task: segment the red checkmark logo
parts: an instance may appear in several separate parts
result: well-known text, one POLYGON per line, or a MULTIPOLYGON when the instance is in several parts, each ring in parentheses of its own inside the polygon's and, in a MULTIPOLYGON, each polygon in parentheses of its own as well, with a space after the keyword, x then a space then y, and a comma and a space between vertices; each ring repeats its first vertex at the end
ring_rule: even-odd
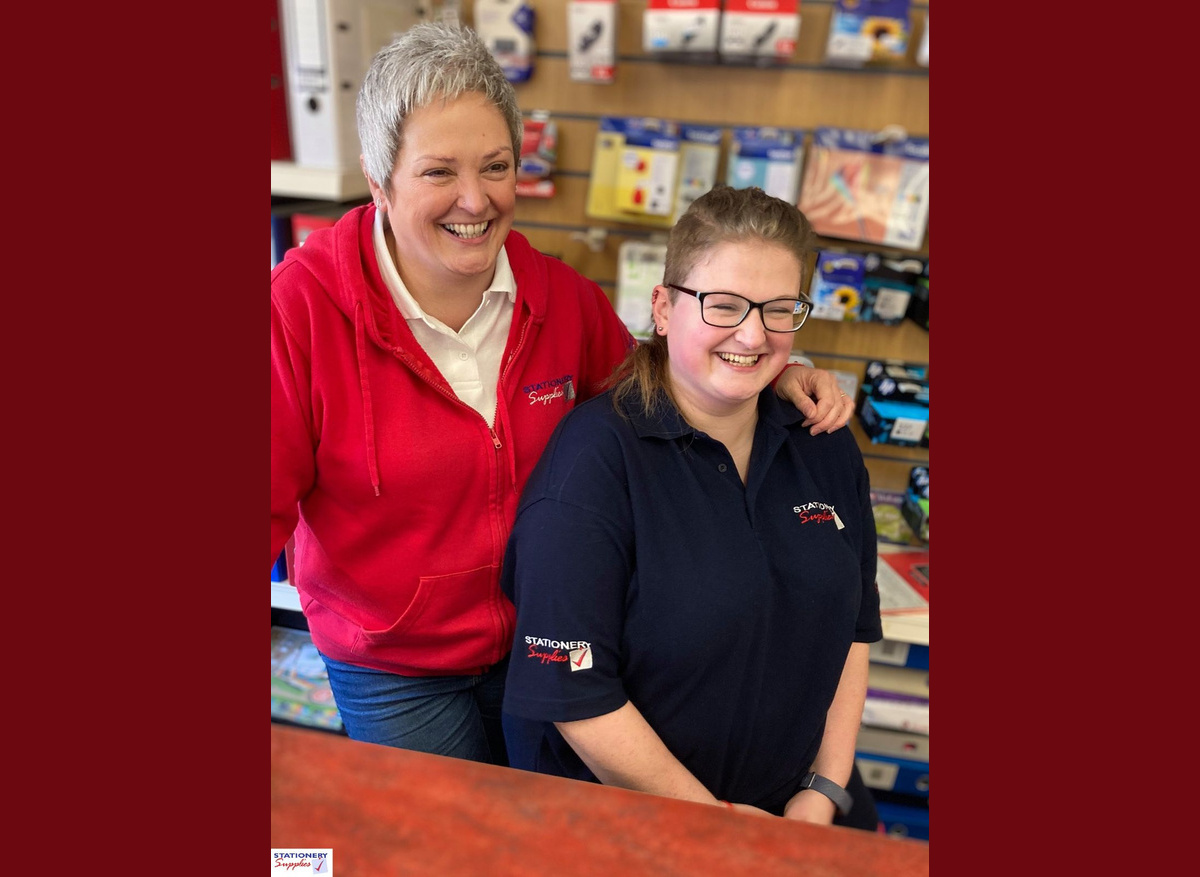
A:
POLYGON ((581 653, 578 661, 574 662, 576 666, 581 666, 585 656, 587 655, 588 651, 587 649, 583 649, 581 653))

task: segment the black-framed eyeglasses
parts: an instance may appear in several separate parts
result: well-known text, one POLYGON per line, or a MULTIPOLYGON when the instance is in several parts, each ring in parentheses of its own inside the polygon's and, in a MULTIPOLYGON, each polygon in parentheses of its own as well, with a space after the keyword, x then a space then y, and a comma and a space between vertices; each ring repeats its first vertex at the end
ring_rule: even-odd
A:
POLYGON ((671 288, 695 296, 699 301, 702 319, 706 324, 720 328, 732 328, 740 325, 752 310, 758 309, 765 329, 772 332, 789 333, 797 331, 804 323, 811 310, 811 302, 801 297, 774 299, 759 303, 751 301, 740 295, 729 292, 701 292, 674 284, 664 284, 671 288))

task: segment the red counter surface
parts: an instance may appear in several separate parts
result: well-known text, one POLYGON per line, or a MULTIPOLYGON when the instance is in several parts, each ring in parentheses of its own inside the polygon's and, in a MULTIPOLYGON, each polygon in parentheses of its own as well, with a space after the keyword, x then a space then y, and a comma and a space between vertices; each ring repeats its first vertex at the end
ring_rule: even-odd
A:
POLYGON ((359 742, 324 732, 271 724, 271 848, 331 848, 334 877, 374 877, 378 875, 436 875, 440 877, 561 874, 573 877, 641 875, 801 875, 808 877, 902 877, 929 874, 928 843, 835 826, 817 826, 500 767, 359 742))

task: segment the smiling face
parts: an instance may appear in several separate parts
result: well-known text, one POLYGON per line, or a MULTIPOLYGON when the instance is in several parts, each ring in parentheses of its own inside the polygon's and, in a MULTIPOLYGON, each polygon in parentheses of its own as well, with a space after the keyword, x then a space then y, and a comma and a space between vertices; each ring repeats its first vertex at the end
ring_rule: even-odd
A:
MULTIPOLYGON (((794 338, 794 334, 765 331, 759 310, 752 310, 736 328, 716 328, 703 322, 698 298, 685 293, 674 293, 676 300, 671 303, 668 288, 658 286, 653 308, 656 324, 665 328, 669 354, 669 371, 672 393, 685 417, 693 410, 720 417, 756 404, 757 396, 786 364, 794 338)), ((798 258, 782 245, 758 241, 720 243, 695 265, 681 285, 700 291, 732 291, 754 302, 796 296, 801 287, 802 271, 798 258)))
POLYGON ((372 183, 372 193, 378 201, 385 198, 399 274, 418 302, 443 290, 480 292, 491 282, 498 254, 512 225, 515 209, 516 158, 513 154, 511 134, 500 111, 481 94, 471 92, 446 102, 438 101, 409 113, 404 122, 401 145, 392 174, 390 198, 372 183))

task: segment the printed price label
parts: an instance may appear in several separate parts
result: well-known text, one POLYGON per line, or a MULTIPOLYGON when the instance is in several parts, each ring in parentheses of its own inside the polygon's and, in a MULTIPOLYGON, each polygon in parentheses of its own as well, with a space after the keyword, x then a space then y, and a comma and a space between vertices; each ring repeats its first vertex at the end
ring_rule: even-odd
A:
POLYGON ((923 436, 926 426, 926 421, 909 418, 896 418, 890 434, 890 439, 897 440, 919 442, 923 436))

